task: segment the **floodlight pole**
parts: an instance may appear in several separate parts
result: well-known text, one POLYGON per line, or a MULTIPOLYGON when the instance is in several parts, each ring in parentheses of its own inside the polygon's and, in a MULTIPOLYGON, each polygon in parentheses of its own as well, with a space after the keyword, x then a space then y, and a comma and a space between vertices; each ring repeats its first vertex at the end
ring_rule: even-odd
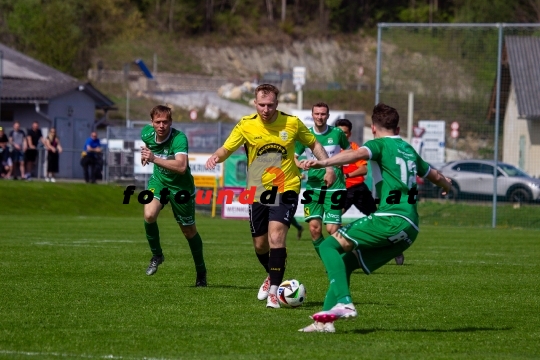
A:
POLYGON ((408 97, 408 114, 407 121, 407 142, 410 144, 412 140, 413 124, 414 104, 414 94, 413 92, 409 92, 408 97))
POLYGON ((493 195, 492 218, 492 227, 495 228, 496 226, 497 204, 497 176, 498 154, 500 111, 500 103, 501 81, 502 54, 503 36, 503 25, 500 23, 497 24, 498 30, 498 43, 497 66, 496 101, 495 124, 494 152, 494 170, 493 195))
POLYGON ((129 113, 130 103, 129 89, 127 89, 126 92, 126 127, 130 128, 131 127, 130 122, 130 117, 129 113))
POLYGON ((385 24, 380 23, 379 25, 378 23, 377 42, 377 54, 376 63, 377 61, 376 70, 376 81, 375 102, 376 106, 379 102, 380 85, 381 77, 381 67, 382 45, 382 26, 385 24))
POLYGON ((0 51, 0 122, 2 121, 1 112, 1 98, 2 88, 3 70, 3 53, 4 52, 0 51))

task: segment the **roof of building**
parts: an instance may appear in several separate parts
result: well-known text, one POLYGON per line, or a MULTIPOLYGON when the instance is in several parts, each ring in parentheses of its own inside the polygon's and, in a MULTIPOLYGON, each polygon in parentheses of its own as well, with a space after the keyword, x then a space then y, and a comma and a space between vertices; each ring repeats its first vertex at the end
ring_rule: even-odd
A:
POLYGON ((0 43, 0 51, 3 57, 2 66, 2 82, 0 88, 0 98, 3 103, 33 103, 37 102, 46 103, 51 99, 69 92, 77 90, 82 91, 94 99, 97 108, 106 109, 114 108, 114 102, 89 83, 82 82, 75 78, 38 61, 15 50, 0 43))
POLYGON ((509 64, 512 82, 516 92, 518 110, 520 118, 540 118, 540 37, 506 36, 505 42, 509 64))

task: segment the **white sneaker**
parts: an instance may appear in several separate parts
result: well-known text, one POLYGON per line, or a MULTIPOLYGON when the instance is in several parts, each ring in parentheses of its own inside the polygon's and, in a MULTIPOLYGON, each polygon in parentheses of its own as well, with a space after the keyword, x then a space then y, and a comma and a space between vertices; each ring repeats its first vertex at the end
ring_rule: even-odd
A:
POLYGON ((54 183, 56 182, 56 181, 54 177, 53 177, 49 180, 54 183))
POLYGON ((276 294, 268 294, 267 303, 267 308, 272 308, 276 309, 280 308, 280 306, 276 294))
POLYGON ((267 276, 260 288, 257 296, 260 301, 264 300, 268 298, 268 295, 270 287, 270 276, 267 276))
POLYGON ((323 322, 314 322, 308 326, 298 330, 300 332, 320 332, 335 333, 335 329, 334 324, 333 322, 321 323, 323 322))
POLYGON ((339 319, 352 319, 357 317, 357 312, 353 303, 347 304, 338 303, 331 309, 327 311, 323 311, 315 314, 311 317, 316 321, 325 323, 332 322, 339 319))
POLYGON ((46 177, 45 180, 46 182, 50 182, 52 180, 48 177, 46 177))

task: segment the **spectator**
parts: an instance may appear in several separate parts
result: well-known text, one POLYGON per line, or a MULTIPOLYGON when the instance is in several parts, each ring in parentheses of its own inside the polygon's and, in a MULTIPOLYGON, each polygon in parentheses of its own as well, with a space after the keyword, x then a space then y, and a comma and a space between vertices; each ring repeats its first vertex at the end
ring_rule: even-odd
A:
POLYGON ((13 126, 13 130, 9 133, 9 141, 12 147, 11 153, 12 157, 13 165, 13 176, 16 180, 15 170, 19 165, 19 171, 21 179, 25 177, 24 158, 24 154, 26 150, 27 146, 26 136, 23 130, 20 129, 20 122, 15 122, 13 126))
POLYGON ((9 147, 8 145, 9 141, 2 127, 0 127, 0 173, 2 178, 7 179, 11 179, 11 177, 13 166, 9 147))
POLYGON ((27 149, 25 153, 26 167, 26 179, 29 180, 32 176, 35 164, 38 157, 38 148, 39 142, 43 142, 43 138, 41 130, 39 127, 39 123, 35 121, 32 125, 31 129, 28 129, 27 136, 27 149))
POLYGON ((60 140, 56 135, 56 128, 51 128, 47 136, 44 141, 45 146, 48 150, 47 159, 47 174, 45 178, 46 182, 56 182, 54 174, 59 172, 59 155, 62 151, 60 140))
POLYGON ((96 176, 99 170, 99 166, 101 163, 101 153, 102 149, 101 144, 96 132, 94 130, 91 135, 86 141, 83 152, 83 156, 81 160, 81 164, 84 169, 84 174, 86 183, 90 182, 92 183, 96 183, 96 176))

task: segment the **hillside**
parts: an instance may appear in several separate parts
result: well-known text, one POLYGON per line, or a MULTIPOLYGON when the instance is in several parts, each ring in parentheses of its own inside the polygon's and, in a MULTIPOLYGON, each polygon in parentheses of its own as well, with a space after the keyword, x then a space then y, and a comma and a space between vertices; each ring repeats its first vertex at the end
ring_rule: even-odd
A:
MULTIPOLYGON (((142 59, 151 70, 157 69, 158 73, 186 74, 218 77, 227 79, 238 86, 246 81, 261 81, 266 73, 291 73, 294 66, 304 66, 307 70, 306 79, 308 83, 304 92, 304 105, 322 101, 328 102, 331 108, 355 111, 368 110, 373 106, 376 62, 376 39, 366 35, 356 35, 293 41, 291 37, 280 37, 264 44, 249 38, 242 41, 237 40, 232 44, 219 44, 213 38, 173 40, 165 34, 151 33, 132 41, 117 41, 99 48, 92 59, 92 66, 95 71, 99 62, 104 70, 112 70, 121 71, 128 63, 130 71, 138 71, 137 66, 132 62, 136 59, 142 59), (365 71, 361 79, 357 76, 360 65, 365 71), (361 80, 364 87, 360 93, 355 89, 361 80), (335 91, 337 83, 342 91, 335 91)), ((125 120, 126 94, 125 86, 118 84, 98 83, 99 88, 115 101, 120 111, 110 113, 112 119, 125 120)), ((130 100, 130 118, 139 119, 148 117, 147 111, 154 102, 133 91, 130 100)), ((188 111, 179 109, 176 121, 190 121, 188 111)), ((235 121, 222 115, 219 120, 224 121, 235 121)), ((292 83, 290 88, 282 91, 292 91, 292 83)))

